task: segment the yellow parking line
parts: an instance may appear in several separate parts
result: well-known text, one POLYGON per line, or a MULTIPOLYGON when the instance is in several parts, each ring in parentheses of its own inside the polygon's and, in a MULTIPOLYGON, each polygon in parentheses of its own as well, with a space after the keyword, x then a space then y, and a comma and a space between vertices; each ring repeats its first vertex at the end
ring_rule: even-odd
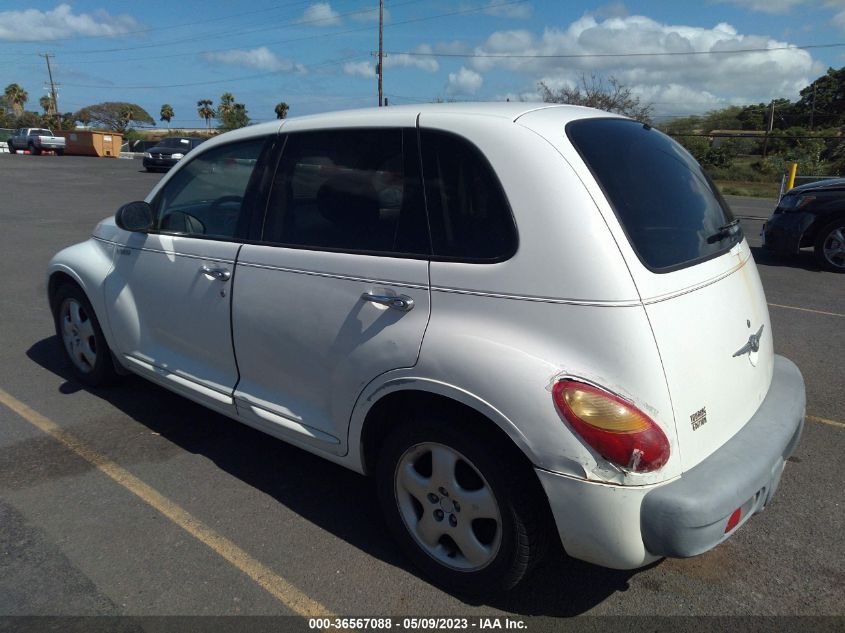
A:
POLYGON ((816 416, 806 415, 805 419, 809 421, 828 425, 841 428, 845 428, 845 422, 836 421, 816 416))
POLYGON ((333 617, 332 613, 320 603, 312 599, 225 537, 219 534, 144 482, 60 427, 52 421, 18 400, 0 388, 0 402, 31 424, 52 437, 107 476, 203 543, 249 577, 287 607, 299 615, 317 617, 333 617))
POLYGON ((818 310, 807 308, 785 305, 770 303, 768 303, 769 306, 802 311, 830 316, 845 317, 845 314, 818 310))

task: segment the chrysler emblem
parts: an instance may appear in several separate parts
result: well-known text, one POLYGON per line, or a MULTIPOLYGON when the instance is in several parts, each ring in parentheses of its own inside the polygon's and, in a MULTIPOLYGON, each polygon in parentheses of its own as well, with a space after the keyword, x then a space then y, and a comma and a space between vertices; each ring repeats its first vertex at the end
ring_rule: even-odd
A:
POLYGON ((762 325, 756 333, 749 336, 747 343, 733 354, 733 357, 737 357, 746 354, 756 353, 759 349, 759 342, 765 325, 762 325))

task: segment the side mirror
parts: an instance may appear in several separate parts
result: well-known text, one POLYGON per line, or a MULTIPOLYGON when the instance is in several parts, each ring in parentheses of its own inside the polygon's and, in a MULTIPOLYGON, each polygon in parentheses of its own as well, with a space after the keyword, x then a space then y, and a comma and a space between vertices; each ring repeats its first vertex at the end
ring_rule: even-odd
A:
POLYGON ((153 211, 149 204, 143 201, 134 201, 126 204, 120 207, 116 213, 115 220, 118 227, 125 230, 133 232, 147 232, 152 228, 153 222, 153 211))

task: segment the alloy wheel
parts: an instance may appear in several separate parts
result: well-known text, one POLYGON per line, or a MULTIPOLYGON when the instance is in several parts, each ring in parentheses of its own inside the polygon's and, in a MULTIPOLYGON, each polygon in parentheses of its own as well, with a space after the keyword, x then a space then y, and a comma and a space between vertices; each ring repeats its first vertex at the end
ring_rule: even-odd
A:
POLYGON ((69 358, 76 368, 81 372, 86 374, 92 372, 96 366, 97 354, 96 337, 93 323, 84 306, 74 298, 67 298, 61 303, 60 314, 62 339, 69 358))
POLYGON ((474 465, 461 453, 446 445, 432 442, 426 442, 411 446, 398 461, 394 478, 394 495, 404 524, 421 549, 438 562, 454 570, 469 572, 482 569, 495 559, 501 545, 502 521, 499 505, 488 482, 474 465))

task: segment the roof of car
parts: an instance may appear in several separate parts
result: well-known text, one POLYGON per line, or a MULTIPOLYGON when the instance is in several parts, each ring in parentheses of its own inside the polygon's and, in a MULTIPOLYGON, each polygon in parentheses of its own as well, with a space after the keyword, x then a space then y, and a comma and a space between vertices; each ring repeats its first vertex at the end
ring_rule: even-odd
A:
POLYGON ((312 114, 248 126, 210 139, 205 145, 215 146, 221 138, 225 142, 262 136, 276 132, 283 125, 293 127, 319 127, 323 125, 336 128, 347 122, 356 121, 359 126, 365 121, 369 124, 370 119, 376 124, 379 117, 409 117, 436 113, 464 116, 478 116, 491 117, 514 121, 529 113, 541 110, 556 109, 560 111, 561 122, 565 123, 572 120, 606 114, 592 108, 571 105, 529 102, 472 102, 450 103, 438 103, 377 107, 312 114))
POLYGON ((834 190, 845 189, 845 178, 831 178, 808 183, 803 185, 797 186, 790 190, 790 193, 799 193, 807 191, 830 190, 828 189, 834 190))

